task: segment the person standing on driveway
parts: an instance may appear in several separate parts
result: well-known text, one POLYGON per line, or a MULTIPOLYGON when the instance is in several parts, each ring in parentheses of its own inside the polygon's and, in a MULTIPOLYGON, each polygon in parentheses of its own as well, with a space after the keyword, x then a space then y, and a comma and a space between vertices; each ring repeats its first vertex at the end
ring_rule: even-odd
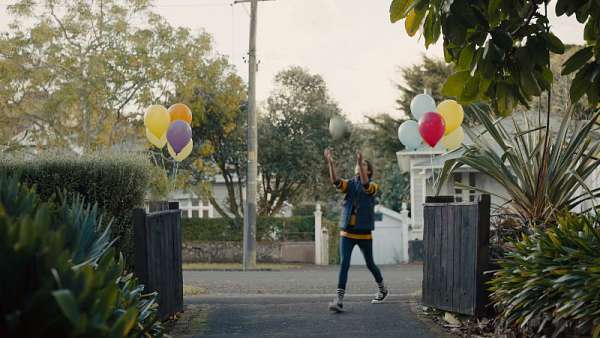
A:
POLYGON ((373 168, 370 162, 363 159, 361 152, 357 153, 356 177, 348 180, 338 179, 333 161, 331 149, 325 149, 324 154, 329 170, 330 181, 340 192, 345 194, 340 222, 340 248, 341 264, 338 279, 337 296, 329 305, 330 310, 336 312, 343 312, 343 303, 351 257, 354 246, 358 245, 363 255, 368 268, 373 275, 378 287, 378 291, 371 303, 375 304, 382 303, 390 293, 384 284, 382 274, 373 259, 372 231, 374 230, 374 215, 375 195, 378 191, 378 185, 370 180, 373 174, 373 168))

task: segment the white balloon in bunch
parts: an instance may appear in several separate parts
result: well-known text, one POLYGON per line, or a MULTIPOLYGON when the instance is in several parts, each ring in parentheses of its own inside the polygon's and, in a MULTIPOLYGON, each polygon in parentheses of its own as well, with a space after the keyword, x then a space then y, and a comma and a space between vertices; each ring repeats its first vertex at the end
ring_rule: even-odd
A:
POLYGON ((411 150, 415 150, 420 148, 423 143, 420 135, 418 129, 418 123, 413 120, 409 120, 402 123, 398 129, 398 135, 400 142, 404 145, 406 149, 411 150))
POLYGON ((414 119, 419 120, 425 113, 430 112, 436 112, 437 110, 436 104, 434 99, 430 95, 424 94, 420 94, 415 96, 412 100, 410 105, 410 109, 414 119))

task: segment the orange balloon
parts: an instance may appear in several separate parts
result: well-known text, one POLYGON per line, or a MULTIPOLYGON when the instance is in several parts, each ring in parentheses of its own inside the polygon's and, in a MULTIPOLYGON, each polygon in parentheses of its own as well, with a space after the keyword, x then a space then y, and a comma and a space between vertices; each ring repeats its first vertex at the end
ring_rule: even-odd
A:
POLYGON ((169 113, 171 122, 178 120, 181 120, 186 122, 191 125, 192 119, 192 113, 189 107, 186 105, 182 103, 176 103, 169 107, 168 112, 169 113))

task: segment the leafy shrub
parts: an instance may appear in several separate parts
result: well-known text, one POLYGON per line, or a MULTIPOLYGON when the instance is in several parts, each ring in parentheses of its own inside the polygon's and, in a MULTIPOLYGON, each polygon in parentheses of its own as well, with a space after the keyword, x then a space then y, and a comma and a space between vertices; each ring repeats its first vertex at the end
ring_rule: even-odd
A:
POLYGON ((322 225, 328 229, 329 239, 329 264, 340 264, 340 257, 339 240, 340 240, 338 223, 328 219, 324 218, 322 220, 322 225))
MULTIPOLYGON (((257 217, 257 230, 256 237, 258 241, 283 240, 314 239, 314 217, 304 216, 294 216, 289 218, 273 217, 257 217)), ((243 238, 243 230, 223 218, 189 218, 187 219, 182 219, 182 228, 183 240, 188 241, 241 241, 243 238)))
POLYGON ((600 239, 598 219, 582 215, 568 215, 558 218, 558 226, 546 230, 536 229, 531 236, 524 236, 522 241, 514 242, 514 248, 506 253, 504 258, 499 260, 500 269, 496 271, 491 282, 492 300, 500 313, 499 318, 505 327, 522 329, 527 335, 539 335, 547 327, 554 330, 556 335, 566 329, 578 328, 584 335, 593 331, 595 338, 600 332, 600 239))
POLYGON ((43 203, 33 190, 4 175, 0 176, 0 273, 3 277, 0 283, 2 298, 0 305, 0 337, 89 337, 160 336, 163 330, 161 324, 156 321, 156 294, 142 294, 143 288, 131 274, 124 275, 124 261, 122 255, 116 256, 110 237, 110 227, 102 224, 96 207, 86 207, 81 197, 62 198, 60 203, 43 203))
POLYGON ((6 158, 0 159, 0 174, 7 174, 18 173, 21 182, 29 186, 35 186, 36 191, 42 200, 47 200, 52 196, 60 192, 78 193, 91 203, 97 204, 101 212, 113 219, 112 228, 113 238, 117 238, 116 248, 124 254, 127 264, 131 267, 133 263, 133 231, 131 222, 132 210, 136 207, 143 205, 145 192, 148 184, 149 163, 143 155, 128 154, 98 153, 84 156, 79 156, 64 154, 52 154, 40 155, 34 159, 6 158))

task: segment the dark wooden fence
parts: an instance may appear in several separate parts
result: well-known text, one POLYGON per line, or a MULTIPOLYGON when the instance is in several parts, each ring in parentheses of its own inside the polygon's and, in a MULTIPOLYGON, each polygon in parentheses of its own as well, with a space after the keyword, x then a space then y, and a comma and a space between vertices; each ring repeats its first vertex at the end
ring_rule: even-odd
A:
POLYGON ((490 195, 482 195, 478 202, 455 203, 445 196, 440 198, 428 197, 424 206, 424 254, 422 300, 424 305, 448 311, 471 315, 481 315, 487 303, 488 294, 486 290, 483 273, 487 270, 488 262, 488 250, 490 218, 490 195))
POLYGON ((135 271, 137 276, 144 285, 146 292, 158 291, 159 317, 164 319, 179 312, 183 311, 183 289, 181 243, 181 213, 177 202, 172 202, 162 208, 154 207, 150 210, 159 210, 148 213, 143 209, 134 209, 134 225, 135 257, 135 271))

